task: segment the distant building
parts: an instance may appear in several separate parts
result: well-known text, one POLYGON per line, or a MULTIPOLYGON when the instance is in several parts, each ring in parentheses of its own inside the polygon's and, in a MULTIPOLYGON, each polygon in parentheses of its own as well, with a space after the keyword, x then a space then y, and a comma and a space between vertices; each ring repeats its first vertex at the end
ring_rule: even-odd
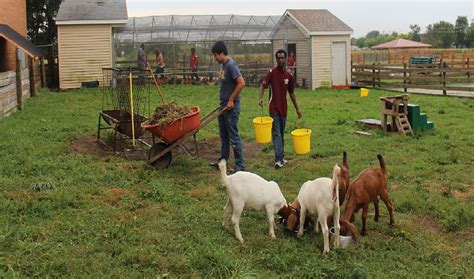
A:
POLYGON ((349 26, 327 10, 286 10, 276 27, 272 40, 273 46, 273 53, 282 48, 294 53, 296 58, 296 77, 297 83, 312 89, 320 87, 336 85, 346 85, 350 84, 351 76, 351 35, 353 31, 349 26))
POLYGON ((416 49, 425 48, 429 48, 433 47, 429 44, 413 41, 405 39, 398 39, 380 44, 372 47, 372 49, 386 49, 390 50, 395 49, 416 49))
POLYGON ((60 89, 76 88, 80 87, 82 82, 91 81, 102 81, 102 68, 108 67, 112 67, 114 63, 113 33, 116 32, 117 27, 124 27, 128 20, 126 0, 116 0, 112 1, 98 0, 67 0, 61 4, 56 19, 56 23, 58 27, 58 47, 59 67, 60 89))

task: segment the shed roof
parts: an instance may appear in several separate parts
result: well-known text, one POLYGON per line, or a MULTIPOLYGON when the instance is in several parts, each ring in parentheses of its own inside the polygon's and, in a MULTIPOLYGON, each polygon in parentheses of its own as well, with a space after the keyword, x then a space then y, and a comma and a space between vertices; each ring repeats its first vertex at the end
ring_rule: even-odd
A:
POLYGON ((340 33, 349 34, 354 30, 345 23, 326 9, 287 9, 284 15, 286 16, 290 16, 306 31, 307 35, 320 35, 336 33, 340 33))
POLYGON ((33 58, 44 57, 43 53, 39 50, 30 42, 25 38, 10 27, 9 26, 4 24, 0 24, 0 37, 4 38, 8 41, 12 43, 24 51, 28 55, 33 58))
POLYGON ((66 0, 61 5, 56 18, 57 25, 74 24, 125 24, 128 19, 126 0, 66 0))
POLYGON ((418 42, 404 39, 397 39, 381 44, 372 47, 372 49, 384 49, 403 48, 421 48, 432 47, 432 45, 418 42))

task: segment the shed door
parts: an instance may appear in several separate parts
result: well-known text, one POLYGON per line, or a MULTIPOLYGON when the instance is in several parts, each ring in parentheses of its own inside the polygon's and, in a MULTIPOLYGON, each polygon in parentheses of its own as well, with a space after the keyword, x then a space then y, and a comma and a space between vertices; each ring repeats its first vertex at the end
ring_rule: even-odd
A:
POLYGON ((347 49, 346 42, 333 42, 332 45, 332 85, 347 85, 347 49))

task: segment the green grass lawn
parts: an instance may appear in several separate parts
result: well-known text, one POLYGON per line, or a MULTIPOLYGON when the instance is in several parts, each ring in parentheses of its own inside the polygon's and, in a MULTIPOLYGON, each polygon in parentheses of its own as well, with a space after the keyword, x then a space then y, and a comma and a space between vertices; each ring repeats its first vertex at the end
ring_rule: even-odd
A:
MULTIPOLYGON (((395 94, 371 89, 368 97, 360 99, 358 91, 321 89, 316 91, 298 90, 297 95, 303 114, 303 120, 295 123, 295 113, 290 103, 285 148, 291 163, 280 170, 274 170, 271 144, 247 161, 247 169, 268 179, 277 181, 288 201, 292 201, 305 181, 328 175, 336 162, 340 162, 344 150, 348 152, 352 180, 362 169, 378 165, 376 154, 383 154, 388 170, 388 191, 394 205, 396 226, 389 228, 387 210, 381 202, 381 222, 372 221, 373 213, 369 212, 368 233, 353 248, 331 250, 329 256, 322 256, 323 241, 321 233, 307 232, 301 240, 288 233, 279 225, 276 230, 277 240, 273 242, 267 234, 267 221, 264 213, 246 211, 241 218, 241 230, 246 243, 242 246, 234 237, 233 230, 222 230, 222 209, 226 201, 226 193, 219 181, 219 172, 208 167, 208 161, 201 158, 193 160, 185 156, 174 157, 169 169, 157 171, 140 161, 127 161, 121 156, 98 157, 93 155, 70 152, 70 141, 96 134, 98 113, 101 109, 101 91, 90 89, 60 93, 40 92, 39 96, 28 100, 25 109, 0 120, 0 277, 159 277, 167 274, 171 276, 238 277, 369 277, 373 278, 458 277, 468 278, 474 274, 473 257, 474 194, 474 100, 451 97, 411 95, 410 103, 417 103, 435 125, 435 130, 409 137, 369 130, 373 136, 354 135, 355 130, 367 130, 354 124, 356 119, 380 118, 380 96, 395 94), (294 154, 289 132, 293 127, 312 128, 311 154, 299 156, 294 154), (53 188, 35 192, 31 186, 40 183, 49 183, 53 188)), ((165 99, 188 105, 199 105, 204 114, 217 106, 218 88, 213 86, 164 86, 165 99)), ((257 104, 258 88, 246 88, 242 94, 241 133, 244 141, 254 142, 252 118, 261 115, 257 104)), ((198 133, 198 139, 216 139, 218 135, 217 120, 198 133)), ((152 91, 152 105, 159 105, 159 97, 152 91)), ((360 229, 360 212, 356 217, 356 226, 360 229)))

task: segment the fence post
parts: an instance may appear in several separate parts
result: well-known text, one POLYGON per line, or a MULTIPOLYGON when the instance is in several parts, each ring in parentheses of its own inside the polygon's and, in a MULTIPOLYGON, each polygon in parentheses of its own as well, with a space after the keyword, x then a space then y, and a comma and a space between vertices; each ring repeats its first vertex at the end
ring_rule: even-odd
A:
POLYGON ((441 59, 441 73, 442 81, 443 95, 447 95, 446 88, 446 76, 445 65, 445 61, 444 63, 441 59))
POLYGON ((470 61, 468 56, 466 63, 467 69, 468 67, 467 77, 470 78, 470 62, 469 64, 470 61))
POLYGON ((404 92, 407 93, 407 85, 406 87, 407 81, 407 66, 405 62, 404 65, 404 73, 403 71, 404 80, 403 85, 404 83, 404 92))
POLYGON ((375 88, 375 61, 372 66, 372 87, 375 88))
POLYGON ((23 108, 22 97, 22 74, 21 63, 22 65, 19 55, 19 50, 20 49, 16 48, 16 81, 17 101, 17 109, 20 110, 23 108))
POLYGON ((28 56, 29 68, 29 76, 30 92, 30 96, 32 97, 36 96, 35 78, 34 71, 34 62, 33 58, 29 57, 28 56))
POLYGON ((44 59, 42 56, 40 59, 41 81, 42 88, 48 87, 47 86, 46 81, 46 77, 45 66, 44 59))
POLYGON ((380 75, 381 69, 380 64, 381 66, 380 62, 378 62, 378 66, 379 66, 377 70, 377 75, 378 87, 381 88, 381 80, 380 75))

